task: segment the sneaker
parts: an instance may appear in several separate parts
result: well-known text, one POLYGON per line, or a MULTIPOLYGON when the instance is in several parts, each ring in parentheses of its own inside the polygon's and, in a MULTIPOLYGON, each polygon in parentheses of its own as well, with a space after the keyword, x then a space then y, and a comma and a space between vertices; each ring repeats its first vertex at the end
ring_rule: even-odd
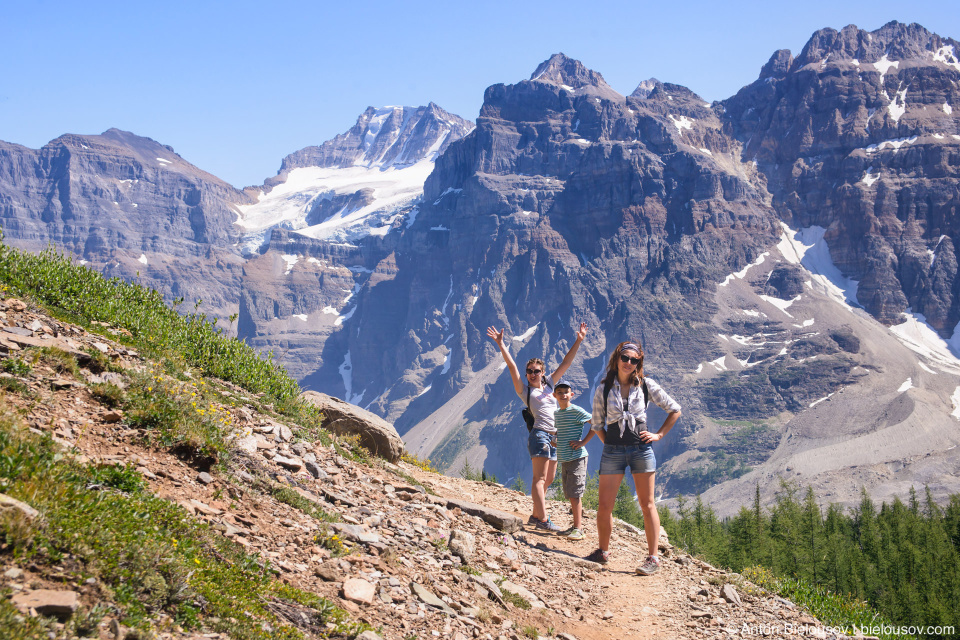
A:
POLYGON ((585 557, 585 560, 601 564, 607 564, 609 560, 609 552, 604 551, 598 548, 593 552, 589 555, 585 557))
POLYGON ((657 573, 660 567, 660 562, 658 557, 648 556, 642 564, 635 570, 638 575, 643 575, 648 576, 657 573))
POLYGON ((537 523, 541 521, 533 515, 530 515, 527 521, 527 524, 532 526, 537 524, 537 523))
POLYGON ((551 518, 548 516, 546 520, 538 520, 535 525, 537 529, 549 531, 554 532, 560 532, 561 528, 552 522, 551 518))
POLYGON ((560 536, 566 537, 570 540, 575 541, 583 540, 585 536, 579 529, 572 527, 568 529, 559 533, 560 536))

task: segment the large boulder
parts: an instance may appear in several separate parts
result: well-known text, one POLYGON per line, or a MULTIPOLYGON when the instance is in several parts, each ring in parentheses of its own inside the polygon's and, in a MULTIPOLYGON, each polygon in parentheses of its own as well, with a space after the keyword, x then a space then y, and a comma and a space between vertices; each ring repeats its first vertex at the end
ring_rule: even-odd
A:
POLYGON ((373 413, 334 397, 314 391, 305 391, 300 397, 320 408, 324 415, 323 427, 339 435, 359 435, 360 443, 374 454, 391 462, 396 462, 400 459, 404 449, 404 444, 394 426, 373 413))

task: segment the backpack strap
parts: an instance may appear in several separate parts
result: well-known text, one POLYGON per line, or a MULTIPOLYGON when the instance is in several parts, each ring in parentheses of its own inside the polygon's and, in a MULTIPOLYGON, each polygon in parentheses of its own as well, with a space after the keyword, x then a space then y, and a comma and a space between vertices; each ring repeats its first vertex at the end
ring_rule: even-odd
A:
MULTIPOLYGON (((532 389, 528 382, 527 387, 526 403, 527 409, 530 409, 530 396, 532 389)), ((548 383, 546 378, 544 378, 544 385, 549 389, 553 389, 552 385, 548 383)))

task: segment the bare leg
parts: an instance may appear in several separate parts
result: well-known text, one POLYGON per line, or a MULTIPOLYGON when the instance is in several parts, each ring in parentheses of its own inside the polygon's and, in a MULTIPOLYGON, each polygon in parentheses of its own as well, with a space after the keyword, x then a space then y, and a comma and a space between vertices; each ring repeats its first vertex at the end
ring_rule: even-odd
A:
POLYGON ((549 472, 551 483, 556 467, 556 462, 544 457, 532 457, 533 474, 531 488, 531 496, 533 504, 533 516, 540 520, 546 520, 545 495, 545 488, 550 485, 546 480, 549 472), (551 462, 553 463, 553 473, 550 473, 549 467, 551 462))
POLYGON ((573 517, 573 527, 577 529, 581 528, 582 509, 581 498, 579 497, 570 499, 571 508, 573 517))
POLYGON ((655 472, 633 474, 639 505, 643 514, 645 531, 648 547, 648 555, 657 556, 660 527, 660 521, 654 498, 655 472))
POLYGON ((597 520, 597 526, 599 542, 599 549, 608 552, 613 523, 612 513, 619 488, 623 478, 623 474, 599 475, 599 500, 597 520))

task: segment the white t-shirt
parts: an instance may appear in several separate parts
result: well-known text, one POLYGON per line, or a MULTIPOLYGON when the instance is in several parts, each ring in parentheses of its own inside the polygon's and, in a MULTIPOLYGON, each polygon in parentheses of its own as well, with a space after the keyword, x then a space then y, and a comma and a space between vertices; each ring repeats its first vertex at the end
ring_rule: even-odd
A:
POLYGON ((530 396, 529 407, 535 418, 533 429, 541 430, 550 434, 556 434, 556 429, 554 423, 554 414, 558 407, 557 402, 553 395, 554 382, 550 376, 545 376, 543 389, 531 388, 528 383, 524 385, 518 394, 525 405, 527 400, 527 390, 530 389, 530 396))

